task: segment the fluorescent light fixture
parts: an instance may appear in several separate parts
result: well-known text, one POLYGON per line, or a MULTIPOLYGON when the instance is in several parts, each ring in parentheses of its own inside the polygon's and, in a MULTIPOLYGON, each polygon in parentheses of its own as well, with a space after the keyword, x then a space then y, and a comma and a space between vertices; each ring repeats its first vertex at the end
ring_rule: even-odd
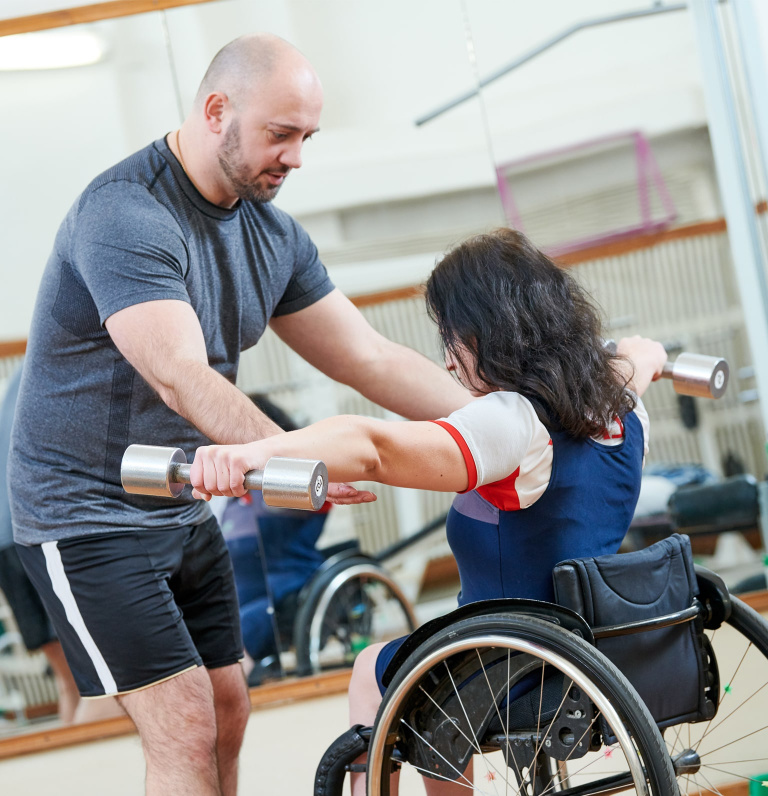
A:
POLYGON ((58 30, 19 34, 0 37, 0 71, 13 71, 55 69, 91 65, 101 60, 106 52, 106 48, 102 39, 93 33, 86 31, 58 30))

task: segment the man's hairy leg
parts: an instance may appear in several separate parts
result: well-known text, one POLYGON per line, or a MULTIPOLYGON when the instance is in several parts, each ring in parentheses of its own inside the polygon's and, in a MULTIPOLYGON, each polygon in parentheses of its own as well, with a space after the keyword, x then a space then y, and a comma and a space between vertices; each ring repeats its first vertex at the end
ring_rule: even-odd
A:
POLYGON ((141 739, 146 763, 146 796, 222 796, 219 779, 216 748, 217 734, 212 685, 207 670, 201 667, 189 671, 153 686, 119 697, 120 702, 136 725, 141 739))
POLYGON ((218 734, 217 741, 217 757, 222 796, 233 796, 237 793, 238 773, 238 758, 251 708, 249 696, 242 665, 238 663, 230 666, 208 670, 213 689, 215 714, 218 734))

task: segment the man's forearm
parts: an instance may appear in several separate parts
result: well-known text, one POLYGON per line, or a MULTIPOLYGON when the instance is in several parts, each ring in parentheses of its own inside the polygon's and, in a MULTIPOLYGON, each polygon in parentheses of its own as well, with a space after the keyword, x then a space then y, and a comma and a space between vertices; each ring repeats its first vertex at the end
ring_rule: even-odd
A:
POLYGON ((160 396, 169 407, 190 422, 215 443, 224 444, 244 443, 283 432, 280 428, 262 413, 244 393, 205 363, 194 361, 186 361, 175 366, 164 380, 165 384, 157 386, 160 396))
POLYGON ((471 394, 463 387, 445 370, 421 354, 407 347, 387 341, 381 348, 376 356, 370 358, 364 367, 358 368, 347 383, 373 402, 395 413, 412 420, 429 420, 445 416, 467 404, 472 398, 471 394))

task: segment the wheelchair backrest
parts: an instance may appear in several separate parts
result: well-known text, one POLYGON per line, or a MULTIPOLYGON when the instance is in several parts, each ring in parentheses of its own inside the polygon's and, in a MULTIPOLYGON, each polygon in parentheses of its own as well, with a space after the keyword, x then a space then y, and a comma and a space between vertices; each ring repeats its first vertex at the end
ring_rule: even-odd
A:
POLYGON ((697 603, 698 589, 688 536, 675 534, 641 551, 560 562, 554 570, 553 577, 557 602, 581 614, 592 628, 597 648, 621 670, 646 704, 660 728, 686 722, 708 720, 715 714, 719 686, 716 662, 703 628, 703 619, 697 603))

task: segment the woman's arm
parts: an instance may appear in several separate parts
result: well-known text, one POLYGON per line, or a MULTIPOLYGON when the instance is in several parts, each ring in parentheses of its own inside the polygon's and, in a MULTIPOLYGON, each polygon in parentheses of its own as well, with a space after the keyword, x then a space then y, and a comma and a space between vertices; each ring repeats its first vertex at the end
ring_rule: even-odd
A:
POLYGON ((445 429, 433 422, 393 422, 348 415, 329 418, 302 429, 241 445, 211 446, 198 448, 191 470, 191 479, 195 497, 208 499, 212 493, 238 497, 244 494, 243 481, 245 472, 254 469, 263 469, 268 459, 274 456, 320 459, 327 465, 330 480, 336 482, 372 481, 398 486, 437 491, 460 492, 469 486, 469 478, 464 457, 458 445, 445 429))
POLYGON ((618 355, 624 358, 622 370, 626 378, 630 378, 627 386, 639 397, 643 395, 651 382, 660 378, 667 359, 667 354, 662 344, 656 341, 638 336, 619 339, 616 350, 618 355))

